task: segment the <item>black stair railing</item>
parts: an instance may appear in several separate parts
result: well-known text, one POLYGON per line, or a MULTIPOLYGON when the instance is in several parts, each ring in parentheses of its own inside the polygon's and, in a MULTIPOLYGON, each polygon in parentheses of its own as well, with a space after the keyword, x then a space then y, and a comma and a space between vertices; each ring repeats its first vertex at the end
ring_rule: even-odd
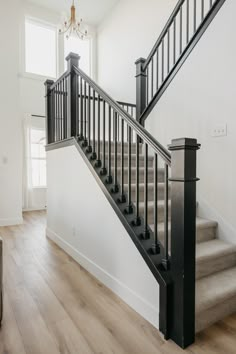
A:
POLYGON ((158 101, 181 67, 223 4, 226 0, 180 0, 177 4, 147 59, 140 58, 136 63, 136 74, 137 82, 136 86, 137 118, 143 126, 145 121, 158 101))
POLYGON ((65 144, 68 140, 73 139, 77 147, 105 194, 160 286, 160 316, 159 321, 160 329, 164 334, 166 339, 171 338, 183 348, 194 342, 195 333, 195 249, 196 197, 196 151, 199 147, 195 139, 181 139, 173 140, 169 148, 172 155, 146 131, 127 111, 132 112, 133 105, 116 102, 78 67, 79 57, 72 53, 67 57, 68 65, 68 70, 61 78, 54 83, 50 81, 46 82, 46 100, 48 149, 52 148, 61 143, 65 144), (161 190, 163 197, 159 196, 161 190), (126 110, 121 106, 126 105, 126 110))

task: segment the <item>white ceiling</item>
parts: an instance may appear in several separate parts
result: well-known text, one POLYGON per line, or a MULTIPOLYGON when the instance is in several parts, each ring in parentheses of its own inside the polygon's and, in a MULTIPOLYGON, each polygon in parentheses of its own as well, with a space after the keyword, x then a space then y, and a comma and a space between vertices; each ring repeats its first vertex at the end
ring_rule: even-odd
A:
MULTIPOLYGON (((112 8, 119 0, 75 0, 75 3, 77 15, 78 18, 83 18, 83 21, 91 25, 97 26, 109 12, 112 8)), ((60 13, 69 13, 72 0, 29 0, 30 2, 49 9, 55 10, 60 13)))

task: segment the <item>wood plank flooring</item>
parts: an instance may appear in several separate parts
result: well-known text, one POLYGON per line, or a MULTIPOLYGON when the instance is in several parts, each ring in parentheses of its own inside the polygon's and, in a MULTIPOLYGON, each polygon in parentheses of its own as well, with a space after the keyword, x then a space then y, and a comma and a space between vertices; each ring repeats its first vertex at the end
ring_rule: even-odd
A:
MULTIPOLYGON (((46 214, 42 212, 29 212, 24 214, 24 224, 19 226, 5 227, 0 227, 0 234, 4 241, 4 320, 0 335, 0 354, 126 354, 172 354, 185 353, 171 341, 166 342, 157 330, 134 311, 108 289, 100 283, 59 248, 45 237, 46 214)), ((186 350, 186 354, 236 354, 236 314, 213 326, 197 336, 196 343, 186 350)))

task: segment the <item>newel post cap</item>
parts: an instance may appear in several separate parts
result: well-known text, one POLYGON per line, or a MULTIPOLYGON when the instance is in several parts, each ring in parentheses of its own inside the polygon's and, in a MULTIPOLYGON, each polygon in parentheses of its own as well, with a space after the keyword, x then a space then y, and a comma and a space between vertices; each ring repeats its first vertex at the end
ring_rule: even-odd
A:
POLYGON ((68 69, 71 69, 72 67, 73 66, 78 67, 79 65, 80 56, 78 54, 74 53, 71 52, 71 54, 70 52, 66 58, 68 69))
POLYGON ((168 149, 171 151, 180 150, 199 150, 201 145, 197 143, 197 139, 191 138, 177 138, 179 139, 174 139, 172 140, 170 145, 168 145, 168 149))

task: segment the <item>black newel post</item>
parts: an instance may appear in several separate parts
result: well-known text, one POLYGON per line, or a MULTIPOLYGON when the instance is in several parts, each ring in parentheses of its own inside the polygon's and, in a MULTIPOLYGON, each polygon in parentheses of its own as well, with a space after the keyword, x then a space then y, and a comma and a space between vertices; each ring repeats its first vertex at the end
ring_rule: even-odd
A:
POLYGON ((143 70, 143 64, 144 64, 146 60, 144 58, 140 58, 135 62, 136 66, 136 117, 137 121, 141 121, 140 120, 141 115, 146 107, 146 93, 147 77, 144 71, 143 70))
POLYGON ((74 53, 70 53, 66 58, 67 62, 67 71, 70 72, 70 76, 69 93, 68 91, 69 99, 69 114, 70 120, 69 118, 70 126, 68 130, 70 133, 71 131, 71 137, 76 137, 78 134, 78 123, 77 119, 78 115, 77 109, 78 99, 78 91, 77 78, 76 74, 73 69, 73 65, 74 66, 78 68, 79 66, 80 55, 74 53))
POLYGON ((45 85, 45 96, 46 102, 45 100, 46 106, 45 104, 46 123, 46 143, 49 144, 54 142, 55 133, 54 128, 54 122, 53 105, 53 101, 52 103, 53 98, 52 91, 51 93, 50 87, 53 85, 54 81, 50 80, 46 80, 45 85))
POLYGON ((195 338, 195 260, 196 238, 196 180, 196 152, 200 147, 196 139, 181 138, 173 140, 169 148, 171 152, 171 193, 171 271, 173 278, 173 298, 171 315, 172 319, 171 338, 179 345, 184 348, 193 343, 195 338))

